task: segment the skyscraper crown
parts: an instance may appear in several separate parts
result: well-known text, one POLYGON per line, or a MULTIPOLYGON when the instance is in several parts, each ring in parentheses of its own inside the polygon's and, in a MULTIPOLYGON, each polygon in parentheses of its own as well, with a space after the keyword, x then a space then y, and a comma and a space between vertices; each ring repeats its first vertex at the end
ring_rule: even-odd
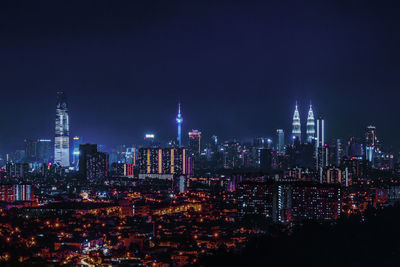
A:
POLYGON ((311 103, 310 106, 307 119, 306 130, 307 138, 307 142, 311 143, 315 137, 315 121, 313 111, 311 103))
POLYGON ((57 98, 56 107, 59 108, 66 109, 67 107, 67 103, 66 96, 64 92, 57 92, 57 98))
POLYGON ((294 111, 292 127, 292 134, 294 139, 297 138, 300 140, 301 138, 301 127, 300 116, 299 114, 297 102, 296 101, 295 111, 294 111))

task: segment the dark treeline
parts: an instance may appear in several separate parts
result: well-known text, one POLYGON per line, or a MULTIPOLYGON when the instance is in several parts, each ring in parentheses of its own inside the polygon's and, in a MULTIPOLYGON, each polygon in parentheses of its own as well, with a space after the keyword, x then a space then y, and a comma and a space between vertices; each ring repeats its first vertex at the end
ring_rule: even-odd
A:
POLYGON ((341 219, 335 224, 323 224, 308 222, 302 226, 294 229, 292 234, 281 233, 253 238, 242 252, 238 253, 227 252, 225 248, 220 248, 215 256, 202 257, 200 264, 204 266, 355 266, 400 266, 400 205, 379 210, 368 210, 363 218, 357 216, 341 219))

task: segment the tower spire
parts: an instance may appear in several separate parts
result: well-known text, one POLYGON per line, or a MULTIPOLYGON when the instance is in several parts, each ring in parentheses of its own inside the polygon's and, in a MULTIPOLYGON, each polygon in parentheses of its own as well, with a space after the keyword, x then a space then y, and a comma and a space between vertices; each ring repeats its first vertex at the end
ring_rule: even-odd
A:
POLYGON ((307 141, 308 143, 312 143, 315 137, 315 121, 312 107, 311 100, 310 102, 310 106, 308 114, 306 127, 307 141))
POLYGON ((69 121, 67 101, 66 96, 64 92, 58 92, 57 95, 56 111, 55 128, 54 154, 54 162, 59 165, 63 167, 69 167, 70 163, 69 156, 70 158, 69 149, 69 121))
POLYGON ((182 145, 181 138, 181 125, 183 121, 183 118, 181 114, 181 104, 179 101, 178 106, 178 114, 176 118, 176 120, 178 128, 178 134, 177 138, 179 147, 183 146, 182 145))
POLYGON ((301 141, 301 127, 300 116, 299 114, 297 100, 296 102, 295 110, 294 112, 292 126, 292 134, 293 140, 298 139, 301 141))

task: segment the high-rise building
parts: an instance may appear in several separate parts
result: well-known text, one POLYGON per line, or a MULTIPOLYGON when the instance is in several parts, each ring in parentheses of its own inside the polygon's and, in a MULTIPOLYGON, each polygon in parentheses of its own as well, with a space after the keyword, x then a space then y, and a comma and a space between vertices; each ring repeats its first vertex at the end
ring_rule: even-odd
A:
POLYGON ((340 166, 341 164, 342 159, 343 155, 343 149, 341 141, 341 139, 337 139, 336 142, 336 166, 340 166))
POLYGON ((347 149, 347 154, 348 158, 353 159, 362 160, 364 155, 364 146, 362 140, 357 139, 359 138, 351 137, 348 142, 347 149))
POLYGON ((79 166, 79 158, 80 150, 79 146, 84 143, 82 137, 76 136, 74 137, 73 138, 73 148, 72 159, 72 163, 73 167, 77 170, 79 166))
POLYGON ((187 150, 183 148, 140 148, 138 160, 139 160, 139 178, 172 178, 177 175, 187 175, 191 173, 191 169, 189 169, 192 165, 190 159, 187 154, 187 150))
POLYGON ((155 142, 155 135, 152 133, 146 133, 144 139, 146 148, 147 147, 152 147, 156 145, 155 142))
POLYGON ((30 140, 26 139, 25 142, 25 161, 28 162, 34 162, 37 160, 38 156, 38 142, 35 140, 30 140))
POLYGON ((197 130, 192 130, 192 131, 188 133, 189 137, 189 151, 191 155, 199 155, 201 152, 201 132, 197 130))
POLYGON ((87 169, 86 171, 87 166, 86 165, 87 159, 89 154, 92 154, 97 153, 97 145, 95 144, 83 144, 79 145, 79 170, 80 174, 84 177, 86 177, 87 169))
POLYGON ((51 162, 52 156, 52 141, 49 139, 39 139, 37 142, 37 147, 38 161, 40 161, 42 163, 47 163, 51 162))
POLYGON ((87 154, 86 161, 86 174, 85 172, 86 179, 93 181, 97 179, 103 179, 107 177, 108 173, 108 161, 109 161, 107 153, 99 152, 94 152, 96 153, 91 153, 87 154))
POLYGON ((24 161, 30 163, 40 162, 41 163, 48 163, 51 161, 52 155, 51 140, 47 139, 30 140, 26 139, 25 142, 25 146, 24 161))
POLYGON ((327 152, 328 148, 325 143, 325 123, 323 118, 319 118, 317 121, 317 129, 316 133, 317 133, 315 149, 316 148, 316 167, 321 173, 321 168, 322 168, 328 165, 328 154, 327 152))
POLYGON ((313 112, 311 103, 310 106, 308 114, 307 122, 306 127, 307 141, 308 143, 312 143, 314 141, 315 135, 315 121, 313 112))
POLYGON ((89 180, 101 179, 107 177, 108 173, 108 160, 109 162, 108 154, 101 152, 97 152, 97 144, 85 144, 80 146, 79 157, 79 171, 81 175, 85 178, 89 180))
POLYGON ((0 185, 0 201, 8 202, 23 201, 33 201, 34 199, 33 185, 24 184, 20 184, 16 185, 3 184, 5 185, 0 185))
POLYGON ((255 151, 255 157, 253 160, 254 164, 253 165, 254 167, 266 172, 271 171, 274 154, 272 150, 271 149, 263 148, 256 148, 255 151))
POLYGON ((255 137, 253 141, 253 146, 260 149, 265 148, 271 149, 272 147, 272 140, 268 138, 264 137, 255 137))
POLYGON ((54 155, 54 160, 55 164, 58 164, 63 167, 67 167, 70 165, 69 142, 69 120, 68 111, 65 93, 63 92, 58 92, 57 95, 56 111, 55 128, 55 132, 54 155))
POLYGON ((276 220, 285 223, 296 222, 306 220, 329 221, 335 220, 340 217, 341 203, 341 194, 340 187, 336 184, 317 184, 305 182, 299 183, 286 183, 285 182, 278 184, 276 204, 276 220))
POLYGON ((317 121, 317 133, 316 146, 319 147, 324 146, 325 144, 325 137, 324 124, 324 120, 323 118, 319 118, 317 121))
POLYGON ((292 137, 294 142, 297 138, 301 143, 301 126, 300 117, 298 109, 298 107, 297 102, 295 108, 295 109, 293 117, 292 128, 292 137))
POLYGON ((179 147, 183 146, 182 145, 181 138, 181 127, 183 120, 183 118, 181 114, 181 106, 179 102, 178 107, 178 116, 177 114, 176 120, 178 127, 178 134, 177 138, 179 147))
POLYGON ((125 162, 131 164, 133 164, 134 167, 136 163, 136 149, 133 147, 128 147, 126 148, 125 157, 125 162))
POLYGON ((369 126, 367 126, 365 134, 365 159, 373 163, 371 164, 374 165, 375 154, 377 142, 376 131, 376 127, 371 125, 369 126))
POLYGON ((6 172, 9 178, 10 177, 26 177, 29 171, 29 164, 27 163, 7 163, 6 166, 6 172))
POLYGON ((284 130, 282 129, 277 129, 277 140, 278 138, 277 147, 277 152, 280 154, 284 154, 285 152, 285 147, 284 134, 284 130))
POLYGON ((237 193, 236 191, 237 199, 237 204, 238 214, 241 219, 246 218, 244 217, 254 215, 261 216, 272 219, 273 215, 274 207, 273 208, 274 203, 275 185, 271 183, 267 183, 252 181, 245 181, 238 184, 237 193))
POLYGON ((375 147, 373 146, 375 146, 377 142, 376 131, 376 127, 371 125, 369 126, 367 126, 365 135, 366 145, 367 146, 375 147))
POLYGON ((132 163, 117 163, 115 162, 111 164, 111 166, 114 176, 119 177, 134 177, 134 164, 132 163))

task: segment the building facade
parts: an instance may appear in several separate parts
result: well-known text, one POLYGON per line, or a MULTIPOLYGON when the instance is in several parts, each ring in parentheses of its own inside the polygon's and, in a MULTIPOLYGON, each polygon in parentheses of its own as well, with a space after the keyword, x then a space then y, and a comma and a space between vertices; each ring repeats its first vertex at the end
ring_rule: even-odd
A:
POLYGON ((315 138, 315 122, 313 110, 311 104, 309 110, 308 114, 306 127, 307 141, 309 143, 313 143, 313 142, 315 138))
POLYGON ((69 138, 69 120, 67 104, 66 97, 64 92, 58 92, 57 95, 56 113, 55 126, 55 132, 54 155, 54 163, 59 165, 63 167, 70 167, 69 138))
POLYGON ((189 148, 189 153, 194 156, 199 155, 201 152, 201 132, 197 130, 192 130, 192 131, 188 133, 189 139, 189 143, 188 150, 189 148))
POLYGON ((292 137, 293 141, 298 140, 300 143, 301 141, 301 124, 300 117, 298 109, 298 107, 297 102, 295 108, 295 109, 293 117, 292 128, 292 137))
POLYGON ((139 155, 138 159, 139 163, 139 178, 171 178, 177 175, 187 175, 191 173, 190 167, 192 166, 190 159, 187 154, 187 150, 183 148, 139 148, 139 155))

